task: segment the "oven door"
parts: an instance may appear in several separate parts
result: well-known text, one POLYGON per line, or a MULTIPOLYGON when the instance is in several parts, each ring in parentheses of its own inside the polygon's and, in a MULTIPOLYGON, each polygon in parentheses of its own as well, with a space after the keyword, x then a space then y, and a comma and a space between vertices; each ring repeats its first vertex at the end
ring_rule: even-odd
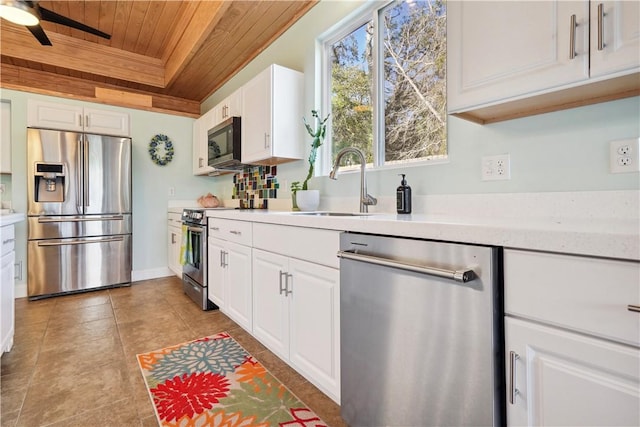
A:
POLYGON ((207 258, 206 249, 206 227, 197 225, 187 225, 187 238, 189 241, 189 246, 191 249, 191 254, 187 256, 187 262, 183 267, 183 273, 190 277, 194 281, 201 286, 206 287, 206 262, 207 258))

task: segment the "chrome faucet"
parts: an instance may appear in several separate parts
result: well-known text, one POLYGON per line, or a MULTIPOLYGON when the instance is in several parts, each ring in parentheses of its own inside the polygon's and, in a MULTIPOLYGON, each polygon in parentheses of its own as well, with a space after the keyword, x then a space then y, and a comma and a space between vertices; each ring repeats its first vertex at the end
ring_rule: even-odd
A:
POLYGON ((366 161, 362 151, 353 147, 347 147, 338 152, 333 168, 329 175, 330 179, 336 180, 336 174, 343 156, 348 153, 353 153, 357 154, 360 160, 360 181, 361 179, 360 188, 360 213, 368 213, 368 205, 377 205, 377 199, 367 193, 367 186, 365 174, 366 161))

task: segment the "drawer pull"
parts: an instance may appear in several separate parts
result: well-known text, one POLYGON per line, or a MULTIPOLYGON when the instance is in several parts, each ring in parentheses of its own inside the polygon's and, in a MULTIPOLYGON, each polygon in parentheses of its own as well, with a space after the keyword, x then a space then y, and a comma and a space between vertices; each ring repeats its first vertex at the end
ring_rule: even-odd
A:
POLYGON ((640 313, 640 306, 638 305, 628 305, 627 307, 628 311, 640 313))
POLYGON ((515 386, 515 362, 519 359, 519 355, 514 351, 510 351, 509 354, 509 378, 510 386, 509 399, 509 403, 513 405, 515 401, 516 397, 519 393, 518 389, 515 386))
POLYGON ((604 6, 601 2, 597 7, 597 50, 602 51, 605 46, 603 35, 603 23, 605 15, 604 10, 604 6))
POLYGON ((570 46, 569 59, 573 59, 577 56, 575 48, 576 44, 575 38, 576 36, 576 28, 578 25, 576 21, 576 16, 574 13, 570 18, 570 35, 569 42, 570 46))
POLYGON ((11 239, 7 239, 2 241, 2 245, 4 245, 10 243, 15 242, 15 238, 9 238, 11 239))
POLYGON ((211 230, 215 231, 219 231, 221 229, 218 227, 210 227, 211 230))
POLYGON ((228 231, 232 234, 236 235, 240 235, 242 234, 241 231, 232 230, 228 231))

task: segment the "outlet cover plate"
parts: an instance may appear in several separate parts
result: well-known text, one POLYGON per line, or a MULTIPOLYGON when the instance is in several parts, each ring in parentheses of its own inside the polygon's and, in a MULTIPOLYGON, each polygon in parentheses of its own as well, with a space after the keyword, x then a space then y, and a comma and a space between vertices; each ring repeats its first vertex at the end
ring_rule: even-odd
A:
POLYGON ((640 172, 640 138, 629 138, 631 139, 626 139, 610 141, 610 172, 613 174, 619 173, 640 172))
POLYGON ((510 171, 510 154, 501 154, 503 155, 483 156, 481 160, 481 177, 483 181, 504 180, 511 180, 510 171))

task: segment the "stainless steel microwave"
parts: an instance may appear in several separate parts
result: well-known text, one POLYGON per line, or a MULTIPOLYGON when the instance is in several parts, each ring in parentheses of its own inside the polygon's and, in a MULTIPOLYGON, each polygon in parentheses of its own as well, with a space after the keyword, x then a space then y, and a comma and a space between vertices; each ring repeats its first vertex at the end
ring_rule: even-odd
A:
POLYGON ((220 170, 228 169, 237 170, 242 169, 241 156, 241 117, 231 117, 208 131, 208 165, 220 170))

